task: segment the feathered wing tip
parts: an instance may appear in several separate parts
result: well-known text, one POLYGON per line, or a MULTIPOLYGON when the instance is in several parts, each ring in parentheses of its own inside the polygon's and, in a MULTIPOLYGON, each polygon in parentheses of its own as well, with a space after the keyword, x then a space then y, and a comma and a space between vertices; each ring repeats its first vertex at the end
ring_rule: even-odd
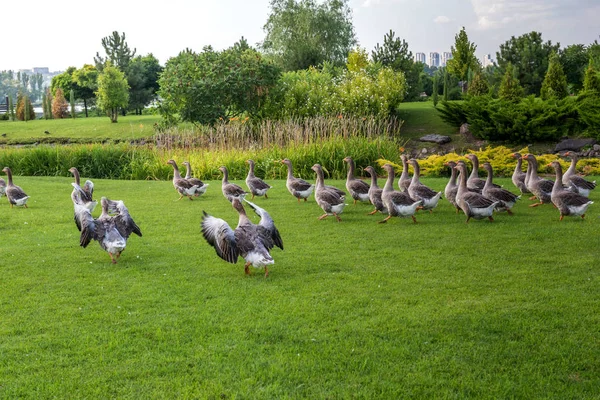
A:
POLYGON ((260 216, 261 218, 259 225, 265 228, 268 232, 269 237, 272 239, 274 245, 278 247, 282 250, 284 250, 283 243, 280 234, 273 221, 269 213, 265 210, 253 203, 243 198, 244 201, 254 210, 256 214, 260 216))
POLYGON ((237 262, 239 254, 236 243, 234 232, 224 220, 210 216, 210 215, 203 211, 201 229, 203 236, 208 243, 215 248, 217 255, 224 260, 233 264, 237 262))

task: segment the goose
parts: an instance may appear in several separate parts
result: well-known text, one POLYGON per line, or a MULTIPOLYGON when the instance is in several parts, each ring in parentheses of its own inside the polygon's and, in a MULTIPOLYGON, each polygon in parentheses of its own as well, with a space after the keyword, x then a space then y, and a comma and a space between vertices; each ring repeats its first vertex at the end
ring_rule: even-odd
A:
POLYGON ((399 179, 398 184, 400 191, 407 191, 409 186, 410 186, 412 179, 410 175, 409 174, 408 157, 406 155, 402 154, 400 157, 402 162, 403 168, 401 175, 399 179))
POLYGON ((562 167, 558 161, 554 161, 548 165, 555 168, 556 177, 551 194, 551 200, 552 202, 560 212, 560 216, 559 220, 562 221, 564 216, 579 216, 583 219, 588 208, 593 202, 583 195, 564 189, 562 184, 563 180, 562 167))
POLYGON ((192 171, 190 163, 188 161, 184 161, 183 164, 186 168, 186 174, 184 179, 188 181, 191 185, 196 186, 198 186, 194 194, 195 197, 199 197, 205 193, 209 184, 205 183, 199 179, 192 177, 192 171))
POLYGON ((522 157, 529 163, 529 179, 526 178, 527 186, 530 191, 540 201, 538 203, 531 204, 530 207, 535 207, 544 204, 551 203, 551 192, 552 192, 554 183, 550 180, 540 178, 537 173, 538 165, 537 160, 533 154, 527 154, 522 157))
POLYGON ((517 160, 517 165, 516 163, 515 169, 512 175, 512 180, 513 184, 517 187, 522 194, 527 194, 531 193, 527 188, 525 181, 527 174, 522 171, 522 155, 519 153, 513 153, 511 156, 517 160))
POLYGON ((83 205, 91 211, 89 212, 93 212, 97 204, 97 201, 94 201, 93 198, 94 185, 92 181, 88 180, 87 179, 83 187, 80 186, 80 175, 78 169, 72 166, 69 170, 74 176, 74 182, 72 196, 79 196, 83 205))
POLYGON ((171 159, 167 161, 167 164, 172 166, 174 170, 174 174, 172 182, 174 187, 181 196, 175 201, 181 200, 185 195, 191 200, 193 200, 192 196, 194 196, 196 192, 199 187, 198 185, 194 185, 187 180, 181 177, 177 164, 174 160, 171 159))
POLYGON ((498 188, 493 186, 493 168, 489 162, 486 162, 482 165, 487 172, 487 177, 485 185, 481 193, 490 200, 499 202, 496 206, 496 211, 507 211, 508 215, 513 215, 511 210, 512 208, 520 197, 503 188, 498 188))
POLYGON ((593 190, 596 186, 596 181, 591 182, 577 175, 576 165, 578 161, 578 158, 576 154, 568 151, 565 155, 571 158, 571 163, 569 168, 564 174, 562 178, 562 182, 565 187, 574 192, 582 195, 588 197, 591 190, 593 190))
POLYGON ((423 204, 422 205, 423 209, 432 211, 437 205, 441 196, 442 192, 436 192, 420 182, 420 167, 416 159, 410 159, 409 162, 413 167, 414 173, 409 187, 408 188, 408 193, 413 200, 422 200, 423 204))
POLYGON ((139 227, 132 219, 127 208, 122 201, 112 201, 102 196, 101 201, 102 212, 99 218, 95 219, 92 216, 88 208, 74 201, 75 211, 81 224, 80 246, 86 248, 92 239, 99 242, 100 247, 108 253, 113 264, 116 264, 121 254, 124 250, 129 236, 133 233, 141 237, 142 233, 139 227), (108 212, 117 213, 111 217, 108 212))
MULTIPOLYGON (((478 172, 479 168, 479 161, 478 157, 474 154, 467 154, 466 156, 471 162, 473 167, 467 181, 467 187, 475 190, 479 193, 481 193, 485 185, 485 181, 479 178, 478 172)), ((494 187, 500 188, 501 186, 493 184, 494 187)))
MULTIPOLYGON (((382 192, 382 201, 389 212, 387 217, 378 223, 386 223, 391 218, 395 216, 400 217, 411 217, 414 223, 417 222, 414 215, 418 208, 423 204, 423 199, 415 200, 406 192, 395 191, 393 187, 395 171, 391 164, 385 164, 383 167, 388 174, 387 180, 382 192)), ((415 169, 415 176, 417 173, 415 169)))
POLYGON ((250 265, 256 268, 265 267, 265 277, 269 275, 268 266, 275 263, 269 251, 275 246, 283 250, 283 243, 280 235, 270 215, 263 209, 241 197, 260 217, 260 221, 258 225, 251 222, 246 213, 240 197, 232 197, 232 206, 239 214, 238 224, 234 231, 223 219, 214 217, 203 211, 201 227, 203 236, 208 243, 214 247, 218 256, 229 263, 235 264, 240 256, 244 258, 246 262, 244 267, 246 275, 250 274, 250 265))
POLYGON ((268 200, 267 191, 272 187, 259 178, 254 175, 254 171, 255 163, 251 158, 245 162, 249 164, 249 171, 247 177, 245 181, 252 195, 252 200, 256 196, 263 196, 268 200))
POLYGON ((308 197, 310 196, 314 189, 314 185, 300 178, 293 177, 293 169, 291 160, 286 158, 280 162, 286 165, 288 170, 286 182, 286 186, 288 190, 293 196, 297 198, 298 204, 302 198, 306 202, 308 197))
POLYGON ((480 219, 488 218, 492 223, 494 220, 492 216, 494 209, 498 203, 489 199, 478 193, 469 191, 467 185, 467 168, 465 162, 459 161, 455 167, 460 173, 460 177, 458 189, 456 197, 456 201, 467 217, 466 223, 469 223, 471 218, 480 219))
POLYGON ((317 176, 315 188, 315 198, 318 205, 323 209, 324 213, 317 219, 321 220, 325 218, 329 215, 334 215, 339 223, 341 221, 339 214, 343 213, 344 208, 347 204, 344 203, 345 197, 340 195, 337 191, 333 190, 324 184, 324 176, 322 168, 320 164, 315 164, 310 168, 315 172, 317 176))
POLYGON ((354 205, 356 205, 357 201, 366 202, 370 202, 369 195, 369 190, 370 186, 365 182, 359 179, 355 178, 354 173, 355 169, 355 165, 354 160, 350 157, 346 157, 342 160, 348 163, 348 170, 346 183, 346 187, 348 191, 354 200, 354 205))
POLYGON ((364 170, 371 175, 371 183, 368 194, 371 203, 376 208, 371 212, 366 215, 372 215, 378 212, 378 211, 384 214, 388 213, 387 209, 384 204, 382 200, 382 189, 378 187, 377 179, 377 175, 374 168, 371 166, 367 166, 364 170))
POLYGON ((230 203, 234 197, 246 196, 247 192, 243 190, 243 188, 236 184, 228 182, 228 170, 224 165, 218 168, 223 173, 222 184, 222 192, 225 197, 230 203))
POLYGON ((459 212, 460 208, 456 200, 456 195, 458 190, 457 177, 457 171, 454 167, 456 166, 456 162, 452 161, 448 161, 443 164, 450 167, 451 173, 450 179, 445 188, 444 193, 445 198, 455 207, 457 213, 459 212))
POLYGON ((0 178, 0 198, 4 196, 6 191, 6 183, 4 179, 2 178, 0 178))
POLYGON ((5 193, 12 209, 14 205, 18 206, 22 206, 28 209, 27 202, 30 197, 18 186, 13 184, 12 173, 10 167, 4 167, 2 171, 7 175, 8 179, 8 183, 6 186, 5 193))

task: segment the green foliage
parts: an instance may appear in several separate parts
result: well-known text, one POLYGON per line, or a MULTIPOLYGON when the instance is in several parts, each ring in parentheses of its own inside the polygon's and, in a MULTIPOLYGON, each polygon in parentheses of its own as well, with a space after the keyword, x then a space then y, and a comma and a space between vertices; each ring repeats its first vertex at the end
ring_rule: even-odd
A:
POLYGON ((449 89, 450 91, 449 84, 449 78, 448 69, 444 67, 443 84, 443 101, 447 102, 449 98, 449 89))
POLYGON ((584 82, 583 87, 584 92, 591 93, 596 93, 597 96, 600 96, 600 78, 598 75, 598 73, 594 67, 593 62, 590 60, 589 64, 585 72, 584 82))
POLYGON ((218 52, 207 46, 200 55, 190 51, 181 52, 177 57, 169 59, 159 81, 160 87, 159 95, 163 99, 160 111, 166 122, 172 124, 181 121, 204 124, 213 124, 221 120, 227 120, 245 115, 258 116, 269 93, 276 83, 280 75, 280 69, 255 50, 250 48, 243 49, 235 46, 226 50, 218 52))
POLYGON ((548 70, 542 84, 541 93, 542 99, 547 100, 552 98, 561 99, 568 95, 567 79, 559 60, 557 53, 551 53, 549 63, 548 70))
POLYGON ((47 92, 44 92, 42 99, 43 117, 45 120, 49 119, 48 116, 49 111, 48 108, 47 96, 47 92))
POLYGON ((53 77, 51 81, 51 85, 50 87, 52 95, 56 95, 56 91, 59 87, 63 93, 70 93, 71 90, 75 88, 75 83, 72 76, 76 69, 75 67, 69 67, 66 71, 60 74, 53 77))
POLYGON ((578 93, 583 88, 583 79, 585 71, 589 61, 588 51, 584 45, 580 44, 574 44, 560 50, 560 62, 566 76, 567 84, 571 87, 574 94, 578 93))
POLYGON ((52 107, 53 101, 53 97, 51 92, 49 88, 47 88, 46 91, 46 101, 47 119, 53 119, 52 107))
POLYGON ((70 108, 71 118, 76 118, 75 101, 75 99, 74 90, 71 90, 70 93, 70 99, 69 104, 70 102, 70 108))
POLYGON ((457 77, 461 81, 467 81, 469 70, 479 70, 480 68, 479 62, 475 54, 477 46, 472 42, 469 41, 468 36, 464 27, 463 26, 459 33, 455 37, 455 41, 454 46, 451 47, 452 57, 447 63, 447 69, 449 73, 457 77))
POLYGON ((271 11, 264 27, 266 36, 262 44, 262 49, 274 58, 284 71, 292 71, 305 69, 311 66, 319 66, 326 62, 330 62, 338 66, 344 66, 349 51, 357 44, 351 19, 351 11, 347 0, 327 0, 320 2, 313 0, 270 0, 271 11))
POLYGON ((501 99, 514 102, 519 102, 523 97, 524 91, 518 80, 513 76, 515 75, 512 64, 506 64, 504 75, 498 91, 498 95, 501 99))
POLYGON ((545 74, 548 69, 549 54, 558 52, 560 44, 553 45, 551 41, 543 42, 541 33, 533 31, 515 38, 514 36, 503 44, 500 45, 500 51, 496 53, 498 64, 504 73, 510 63, 516 71, 516 76, 524 90, 525 95, 539 95, 545 74))
POLYGON ((97 51, 96 57, 93 57, 98 71, 102 72, 107 62, 109 62, 121 71, 124 72, 126 71, 130 61, 135 55, 136 51, 135 47, 132 52, 126 41, 126 37, 124 31, 120 36, 117 31, 113 31, 111 36, 103 37, 101 42, 106 54, 103 58, 97 51))
POLYGON ((369 63, 367 50, 363 48, 358 47, 352 50, 349 54, 346 66, 349 72, 358 72, 365 69, 369 63))
POLYGON ((118 109, 127 107, 129 99, 129 88, 124 73, 109 63, 104 66, 103 70, 98 77, 98 88, 96 94, 98 101, 98 107, 105 111, 113 123, 116 123, 118 119, 118 109))
POLYGON ((438 112, 441 119, 446 123, 456 128, 460 128, 464 123, 467 123, 467 113, 466 115, 467 108, 463 102, 456 102, 442 101, 441 106, 442 107, 436 108, 438 112))
POLYGON ((438 101, 438 74, 434 74, 433 80, 432 91, 432 98, 434 106, 435 107, 437 107, 438 101))
POLYGON ((163 69, 160 65, 158 60, 151 54, 143 57, 139 56, 132 59, 128 66, 126 73, 128 83, 130 87, 129 108, 134 110, 137 115, 141 115, 143 108, 156 99, 156 93, 159 89, 158 82, 159 76, 163 69))
POLYGON ((15 121, 16 117, 15 109, 12 96, 10 94, 9 97, 9 111, 10 117, 12 121, 15 121))
POLYGON ((485 95, 489 93, 489 87, 487 82, 482 73, 478 72, 474 76, 468 87, 468 94, 472 96, 478 96, 485 95))
POLYGON ((35 113, 29 97, 21 93, 17 97, 16 115, 16 119, 20 121, 26 121, 35 119, 35 113))
POLYGON ((98 71, 93 65, 86 64, 81 68, 72 72, 72 79, 75 84, 75 97, 84 101, 85 116, 88 117, 88 102, 92 101, 95 97, 95 92, 98 86, 98 71))

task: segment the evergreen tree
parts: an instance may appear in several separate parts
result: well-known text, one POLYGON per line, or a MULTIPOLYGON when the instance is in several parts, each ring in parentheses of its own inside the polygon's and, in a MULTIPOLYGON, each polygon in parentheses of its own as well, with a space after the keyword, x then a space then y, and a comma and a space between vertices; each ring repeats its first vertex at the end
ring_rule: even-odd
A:
POLYGON ((126 72, 129 63, 136 53, 136 49, 131 50, 128 46, 124 31, 121 36, 117 31, 113 31, 111 36, 104 37, 101 42, 107 56, 103 57, 98 53, 94 59, 96 67, 99 71, 102 71, 107 61, 110 61, 112 65, 116 67, 123 72, 126 72))
POLYGON ((517 102, 521 100, 524 94, 523 88, 515 77, 514 74, 515 74, 514 69, 511 63, 507 63, 506 70, 501 83, 498 94, 500 98, 510 101, 517 102))
POLYGON ((447 69, 445 67, 444 71, 443 84, 443 99, 444 101, 448 101, 449 87, 449 78, 447 69))
POLYGON ((44 92, 42 96, 42 104, 43 114, 43 118, 47 120, 48 118, 48 114, 46 93, 44 92))
POLYGON ((473 77, 468 89, 468 94, 472 96, 479 96, 487 94, 489 91, 489 86, 486 80, 481 73, 476 73, 473 77))
POLYGON ((9 109, 10 117, 11 121, 15 121, 16 117, 15 113, 15 109, 12 96, 9 96, 9 109))
POLYGON ((21 121, 26 121, 35 119, 35 113, 32 106, 31 101, 28 96, 27 96, 22 92, 20 92, 17 97, 16 118, 21 121))
POLYGON ((594 67, 592 59, 590 61, 585 73, 583 87, 584 92, 592 94, 600 95, 600 79, 594 67))
POLYGON ((469 70, 478 70, 480 67, 475 52, 477 47, 474 43, 469 41, 467 34, 463 26, 461 30, 455 37, 455 44, 451 47, 452 57, 447 63, 447 68, 449 72, 463 82, 462 87, 463 93, 467 91, 467 85, 469 70))
POLYGON ((52 108, 51 106, 53 118, 58 119, 65 118, 68 114, 68 104, 64 96, 64 94, 61 88, 57 88, 55 94, 54 98, 52 101, 52 108))
POLYGON ((49 88, 46 88, 46 99, 47 105, 46 103, 47 115, 47 119, 53 119, 52 108, 53 97, 49 88))
POLYGON ((434 107, 437 107, 438 101, 438 74, 434 72, 433 83, 432 96, 434 107))
POLYGON ((568 89, 566 76, 561 65, 557 53, 551 53, 547 72, 541 87, 541 96, 544 101, 552 98, 561 99, 568 95, 568 89))

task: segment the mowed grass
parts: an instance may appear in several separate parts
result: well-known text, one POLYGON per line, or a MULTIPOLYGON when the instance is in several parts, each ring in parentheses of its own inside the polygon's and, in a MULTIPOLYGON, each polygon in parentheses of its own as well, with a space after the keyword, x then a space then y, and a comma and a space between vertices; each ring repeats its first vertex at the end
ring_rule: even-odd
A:
POLYGON ((29 142, 33 139, 46 140, 56 140, 56 138, 85 139, 90 141, 99 140, 132 140, 154 136, 154 123, 159 122, 161 117, 154 115, 129 115, 127 116, 119 116, 117 123, 112 123, 108 117, 71 118, 46 120, 39 119, 25 122, 21 121, 0 121, 0 133, 7 135, 0 138, 4 143, 14 143, 29 142), (45 130, 51 133, 46 135, 45 130))
MULTIPOLYGON (((383 216, 367 216, 371 205, 347 205, 340 224, 331 217, 318 222, 321 211, 314 201, 298 204, 287 192, 283 181, 272 181, 268 199, 256 199, 275 219, 286 248, 271 251, 275 261, 268 279, 258 270, 245 277, 241 260, 236 266, 220 260, 199 233, 202 209, 235 225, 238 216, 220 192, 220 182, 211 182, 206 195, 193 201, 180 200, 169 182, 95 180, 95 195, 124 200, 144 236, 132 236, 117 266, 94 241, 87 249, 80 248, 70 197, 70 178, 14 177, 31 197, 28 209, 9 209, 5 198, 0 199, 0 322, 0 398, 383 398, 597 398, 600 394, 600 275, 598 270, 600 197, 597 190, 586 220, 568 218, 561 222, 553 206, 530 208, 524 199, 515 208, 515 216, 497 215, 496 222, 472 221, 469 225, 444 199, 432 214, 419 212, 417 225, 404 218, 377 225, 383 216)), ((425 183, 441 191, 446 179, 424 179, 425 183)), ((344 181, 327 181, 343 189, 344 181)), ((512 189, 508 178, 497 181, 512 189)))

